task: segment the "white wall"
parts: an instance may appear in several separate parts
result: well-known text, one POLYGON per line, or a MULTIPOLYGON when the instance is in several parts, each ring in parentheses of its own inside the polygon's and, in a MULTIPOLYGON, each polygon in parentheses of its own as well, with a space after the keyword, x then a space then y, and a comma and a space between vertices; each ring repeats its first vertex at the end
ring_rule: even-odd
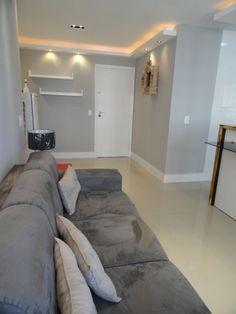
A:
POLYGON ((13 165, 19 163, 22 157, 22 152, 24 148, 21 143, 22 137, 22 129, 19 128, 19 116, 21 109, 20 74, 20 68, 17 27, 16 16, 16 4, 14 0, 0 0, 0 181, 13 165))
MULTIPOLYGON (((218 67, 216 83, 215 88, 214 99, 212 109, 210 126, 208 138, 209 141, 217 141, 218 130, 220 124, 236 125, 236 32, 230 31, 223 31, 222 42, 218 67)), ((205 164, 205 171, 210 179, 214 160, 215 149, 211 147, 208 147, 207 152, 207 156, 205 164)))

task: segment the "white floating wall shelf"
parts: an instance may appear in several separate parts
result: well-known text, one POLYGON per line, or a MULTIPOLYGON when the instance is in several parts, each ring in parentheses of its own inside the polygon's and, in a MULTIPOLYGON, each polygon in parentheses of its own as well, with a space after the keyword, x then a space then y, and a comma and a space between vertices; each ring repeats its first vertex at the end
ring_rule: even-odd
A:
POLYGON ((56 96, 63 96, 78 97, 82 97, 83 95, 83 91, 82 89, 80 93, 75 93, 63 92, 47 91, 43 91, 40 87, 39 89, 39 94, 41 95, 56 96))
POLYGON ((73 80, 74 78, 74 76, 72 72, 71 76, 67 76, 51 75, 38 74, 34 74, 30 71, 32 70, 28 70, 28 76, 34 78, 38 78, 53 79, 68 80, 73 80))

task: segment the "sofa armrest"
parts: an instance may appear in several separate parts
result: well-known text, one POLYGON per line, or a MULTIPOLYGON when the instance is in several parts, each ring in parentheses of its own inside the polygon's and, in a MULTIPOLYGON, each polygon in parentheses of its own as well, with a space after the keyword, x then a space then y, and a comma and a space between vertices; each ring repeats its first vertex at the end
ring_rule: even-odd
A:
POLYGON ((122 188, 122 177, 118 170, 114 169, 77 169, 76 171, 78 179, 81 185, 81 191, 88 192, 113 191, 120 191, 122 188))

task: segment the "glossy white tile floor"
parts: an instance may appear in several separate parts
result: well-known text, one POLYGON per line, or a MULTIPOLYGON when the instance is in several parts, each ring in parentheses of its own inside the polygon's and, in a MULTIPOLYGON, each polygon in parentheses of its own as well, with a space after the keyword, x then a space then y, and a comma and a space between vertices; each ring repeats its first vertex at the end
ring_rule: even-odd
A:
POLYGON ((152 229, 159 239, 172 262, 179 268, 188 279, 214 314, 236 314, 236 222, 217 209, 213 207, 208 206, 208 197, 209 183, 167 184, 163 184, 133 161, 128 158, 101 158, 93 159, 70 160, 75 168, 114 168, 119 169, 123 177, 123 189, 130 197, 136 205, 142 217, 145 221, 152 229))

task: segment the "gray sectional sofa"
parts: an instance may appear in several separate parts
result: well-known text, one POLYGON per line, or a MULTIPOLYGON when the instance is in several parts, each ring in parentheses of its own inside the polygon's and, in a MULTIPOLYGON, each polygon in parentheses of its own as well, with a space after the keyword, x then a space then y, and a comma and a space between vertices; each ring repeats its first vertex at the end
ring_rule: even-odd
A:
MULTIPOLYGON (((67 216, 88 238, 101 259, 106 271, 113 281, 122 300, 119 304, 113 304, 105 301, 93 295, 98 313, 107 314, 168 314, 198 314, 211 313, 183 275, 169 260, 161 245, 147 225, 141 219, 134 205, 121 189, 121 175, 115 170, 77 170, 77 174, 82 187, 77 203, 77 211, 71 216, 67 216)), ((55 217, 57 213, 63 214, 63 208, 57 187, 58 175, 55 161, 51 154, 46 152, 32 153, 29 159, 4 202, 0 214, 0 314, 51 314, 58 313, 55 286, 55 272, 53 254, 54 236, 58 236, 56 228, 55 217)))

